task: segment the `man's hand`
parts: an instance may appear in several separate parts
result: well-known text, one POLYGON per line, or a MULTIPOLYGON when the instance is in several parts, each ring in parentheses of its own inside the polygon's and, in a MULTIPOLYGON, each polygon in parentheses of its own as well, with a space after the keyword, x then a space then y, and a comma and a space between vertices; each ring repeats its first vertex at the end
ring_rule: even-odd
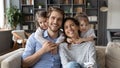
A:
POLYGON ((57 45, 55 43, 49 42, 45 42, 42 47, 41 49, 42 49, 44 53, 49 52, 55 49, 57 49, 57 45))
POLYGON ((53 54, 57 54, 59 44, 56 44, 57 48, 56 48, 51 51, 49 51, 53 54))

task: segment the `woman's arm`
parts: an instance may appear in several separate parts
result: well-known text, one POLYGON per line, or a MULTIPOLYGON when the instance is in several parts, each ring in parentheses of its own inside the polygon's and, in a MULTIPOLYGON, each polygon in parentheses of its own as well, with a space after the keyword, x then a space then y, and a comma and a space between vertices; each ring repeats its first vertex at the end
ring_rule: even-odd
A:
POLYGON ((89 45, 89 49, 88 54, 89 52, 88 56, 89 56, 88 60, 90 60, 86 63, 87 65, 87 67, 96 68, 97 68, 96 61, 96 53, 95 46, 93 42, 91 42, 87 44, 91 44, 89 45))
POLYGON ((61 61, 63 68, 65 68, 66 64, 70 61, 71 58, 68 53, 66 47, 67 44, 65 43, 61 43, 59 46, 59 52, 61 61))

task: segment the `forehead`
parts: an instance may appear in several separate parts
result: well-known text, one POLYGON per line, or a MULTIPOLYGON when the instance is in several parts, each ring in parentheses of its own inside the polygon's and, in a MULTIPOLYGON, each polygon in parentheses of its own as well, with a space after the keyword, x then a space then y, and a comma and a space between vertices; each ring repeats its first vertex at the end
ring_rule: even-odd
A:
POLYGON ((64 25, 67 26, 71 24, 76 24, 71 20, 67 20, 64 25))
POLYGON ((80 24, 88 24, 88 22, 84 20, 79 21, 80 24))
POLYGON ((39 16, 38 21, 43 21, 47 19, 48 18, 40 17, 39 16))
POLYGON ((56 11, 52 11, 50 16, 53 16, 59 18, 63 18, 63 16, 60 12, 56 11))

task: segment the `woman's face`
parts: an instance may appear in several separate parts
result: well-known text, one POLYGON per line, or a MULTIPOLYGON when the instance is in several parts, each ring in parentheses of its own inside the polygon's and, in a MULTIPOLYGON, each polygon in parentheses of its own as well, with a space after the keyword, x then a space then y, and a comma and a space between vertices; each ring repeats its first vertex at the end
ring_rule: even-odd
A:
POLYGON ((67 20, 64 25, 64 27, 65 33, 67 37, 72 38, 77 37, 79 35, 78 32, 78 26, 71 20, 67 20))

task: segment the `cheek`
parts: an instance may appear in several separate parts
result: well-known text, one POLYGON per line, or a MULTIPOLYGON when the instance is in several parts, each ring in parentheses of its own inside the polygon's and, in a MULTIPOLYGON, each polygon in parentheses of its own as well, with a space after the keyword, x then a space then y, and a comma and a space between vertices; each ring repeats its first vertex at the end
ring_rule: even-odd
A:
POLYGON ((69 30, 65 29, 65 33, 68 37, 68 31, 69 30))

